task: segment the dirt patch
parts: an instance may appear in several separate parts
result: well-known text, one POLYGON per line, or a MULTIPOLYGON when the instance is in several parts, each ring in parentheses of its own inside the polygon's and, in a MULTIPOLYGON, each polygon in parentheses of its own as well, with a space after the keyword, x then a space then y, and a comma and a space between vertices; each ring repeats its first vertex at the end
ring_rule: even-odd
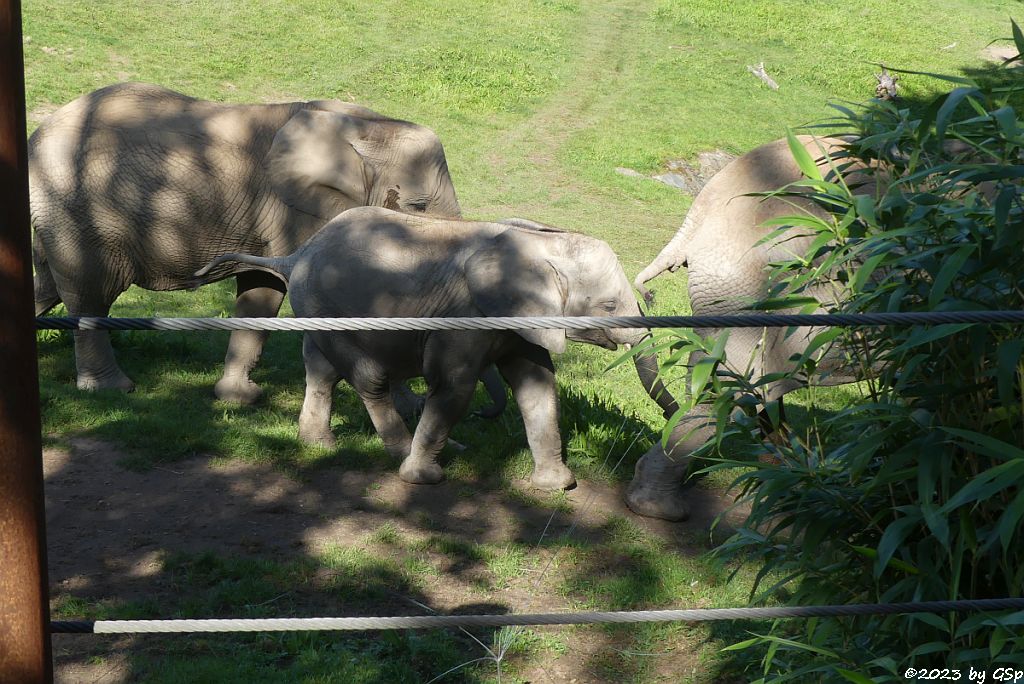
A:
POLYGON ((1020 60, 1012 61, 1017 57, 1019 53, 1015 46, 1011 46, 989 45, 980 52, 980 57, 986 61, 1002 63, 1009 61, 1014 64, 1020 64, 1020 60))
MULTIPOLYGON (((440 534, 480 543, 537 543, 543 533, 550 538, 571 530, 577 539, 596 534, 611 516, 619 516, 658 536, 683 553, 701 553, 713 518, 729 504, 718 495, 698 488, 691 490, 695 518, 681 524, 636 517, 623 505, 620 488, 584 482, 567 494, 574 512, 557 512, 524 503, 531 492, 523 484, 523 499, 499 490, 476 489, 462 481, 427 487, 410 486, 391 472, 356 472, 334 467, 305 472, 301 481, 265 465, 198 456, 138 473, 120 467, 124 452, 96 438, 73 437, 70 449, 48 448, 44 452, 49 571, 52 594, 100 601, 131 602, 168 596, 176 588, 161 566, 168 554, 213 552, 220 556, 242 556, 283 562, 317 554, 330 545, 358 545, 387 524, 408 541, 440 534)), ((453 563, 431 580, 418 599, 438 612, 466 610, 472 604, 499 603, 514 613, 571 610, 567 597, 527 578, 489 593, 481 590, 478 567, 453 563)), ((130 679, 129 655, 136 642, 131 638, 99 642, 90 637, 54 635, 55 678, 62 682, 116 682, 130 679)), ((580 672, 581 663, 596 649, 609 646, 594 642, 595 637, 570 631, 566 653, 543 665, 547 674, 580 672)), ((380 606, 379 614, 411 614, 408 601, 380 606)), ((540 548, 540 563, 549 550, 540 548)))
POLYGON ((679 189, 695 197, 711 178, 737 157, 722 150, 717 149, 700 153, 696 162, 691 162, 684 160, 671 160, 666 163, 665 168, 662 172, 648 177, 632 169, 619 167, 614 170, 618 173, 630 177, 649 178, 679 189))

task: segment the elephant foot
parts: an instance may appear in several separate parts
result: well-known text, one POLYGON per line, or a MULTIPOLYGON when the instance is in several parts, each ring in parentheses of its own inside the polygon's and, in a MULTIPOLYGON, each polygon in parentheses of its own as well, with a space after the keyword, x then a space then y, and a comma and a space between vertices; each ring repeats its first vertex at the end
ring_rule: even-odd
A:
POLYGON ((303 431, 300 426, 299 437, 303 443, 313 446, 319 446, 327 448, 333 448, 336 443, 336 437, 329 431, 325 432, 317 431, 303 431))
POLYGON ((635 467, 633 480, 628 487, 625 499, 628 507, 638 515, 674 521, 686 520, 689 516, 689 507, 682 497, 682 485, 685 479, 690 460, 689 456, 672 458, 667 456, 660 442, 656 442, 639 460, 635 467))
POLYGON ((443 470, 437 463, 429 460, 421 459, 406 458, 402 463, 399 469, 399 476, 403 481, 413 484, 436 484, 442 481, 444 478, 443 470))
POLYGON ((625 500, 628 507, 635 513, 642 516, 661 519, 675 522, 687 520, 690 515, 690 508, 683 498, 681 490, 677 487, 670 490, 638 483, 635 479, 627 490, 625 500))
POLYGON ((84 391, 117 390, 128 393, 134 391, 135 383, 117 368, 115 371, 99 373, 95 372, 79 372, 77 376, 77 388, 84 391))
POLYGON ((262 395, 262 389, 247 377, 234 377, 224 376, 215 384, 214 393, 217 398, 226 402, 244 405, 254 405, 262 395))
POLYGON ((548 491, 565 490, 575 486, 576 482, 575 478, 570 470, 563 464, 559 462, 557 466, 535 467, 534 471, 531 477, 531 485, 535 488, 548 491))

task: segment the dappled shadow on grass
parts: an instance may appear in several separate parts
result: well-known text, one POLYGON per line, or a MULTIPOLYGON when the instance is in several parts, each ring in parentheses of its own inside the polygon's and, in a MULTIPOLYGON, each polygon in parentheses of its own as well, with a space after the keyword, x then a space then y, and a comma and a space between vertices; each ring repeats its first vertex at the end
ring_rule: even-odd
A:
MULTIPOLYGON (((501 491, 467 493, 465 481, 418 487, 400 482, 394 474, 319 467, 303 471, 300 482, 266 463, 187 458, 156 464, 142 473, 122 469, 123 452, 100 439, 76 437, 69 453, 48 449, 46 482, 52 584, 55 596, 76 598, 60 617, 214 617, 421 614, 420 603, 440 612, 472 612, 471 604, 489 603, 488 612, 542 612, 571 609, 573 596, 589 594, 584 586, 563 583, 564 558, 549 572, 542 571, 550 557, 580 548, 599 556, 615 529, 606 527, 606 509, 577 518, 567 510, 548 511, 508 497, 501 491), (496 564, 507 545, 524 550, 501 580, 496 564), (547 542, 536 547, 545 530, 547 542)), ((303 643, 318 655, 315 663, 300 663, 302 657, 281 644, 282 637, 143 637, 131 642, 133 677, 147 679, 167 664, 181 670, 180 682, 216 667, 229 668, 249 650, 273 682, 317 673, 321 663, 344 657, 366 666, 366 644, 395 642, 379 654, 413 666, 415 670, 365 676, 376 682, 401 674, 409 681, 424 681, 464 661, 485 655, 478 645, 455 633, 374 637, 311 636, 303 643)), ((674 540, 667 542, 663 553, 674 558, 702 550, 676 546, 674 540)), ((528 651, 515 656, 527 664, 549 656, 528 651)), ((610 607, 656 598, 641 593, 610 607)), ((611 634, 601 651, 613 648, 617 638, 611 634)), ((478 635, 488 645, 494 633, 478 635)), ((610 493, 625 516, 616 492, 610 493)))

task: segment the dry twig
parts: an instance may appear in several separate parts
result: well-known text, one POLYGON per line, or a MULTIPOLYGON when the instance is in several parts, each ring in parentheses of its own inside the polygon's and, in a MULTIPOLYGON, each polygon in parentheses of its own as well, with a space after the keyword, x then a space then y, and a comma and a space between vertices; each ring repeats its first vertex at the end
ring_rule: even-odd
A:
POLYGON ((748 71, 758 77, 764 82, 773 90, 778 90, 779 86, 766 72, 764 66, 764 62, 760 62, 757 66, 747 66, 748 71))

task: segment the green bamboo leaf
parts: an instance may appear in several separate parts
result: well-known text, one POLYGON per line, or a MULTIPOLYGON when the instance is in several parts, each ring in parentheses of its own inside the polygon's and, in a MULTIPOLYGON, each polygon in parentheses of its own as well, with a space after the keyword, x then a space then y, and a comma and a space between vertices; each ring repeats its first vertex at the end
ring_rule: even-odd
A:
POLYGON ((691 367, 690 386, 691 395, 696 398, 703 392, 708 383, 708 381, 717 364, 716 360, 706 357, 704 357, 691 367))
POLYGON ((876 579, 880 577, 896 550, 913 530, 917 526, 921 523, 921 514, 915 512, 894 521, 887 526, 878 545, 875 565, 873 574, 876 579))
POLYGON ((960 639, 966 635, 986 626, 991 616, 985 612, 967 616, 959 625, 954 634, 954 639, 960 639))
POLYGON ((915 328, 906 341, 891 351, 894 354, 899 354, 919 346, 933 342, 940 339, 954 335, 972 326, 972 324, 967 323, 963 324, 946 324, 920 328, 915 328))
POLYGON ((939 511, 945 515, 965 504, 986 500, 998 492, 1011 487, 1019 487, 1024 476, 1024 460, 1011 460, 990 468, 976 476, 952 496, 939 511))
POLYGON ((877 224, 877 220, 875 212, 875 201, 873 197, 868 195, 858 195, 854 197, 854 205, 857 211, 857 215, 864 219, 869 225, 873 225, 877 224))
MULTIPOLYGON (((807 215, 788 215, 769 218, 763 221, 761 225, 802 226, 818 229, 828 229, 830 225, 828 221, 813 215, 809 214, 807 215)), ((778 231, 779 234, 783 234, 788 231, 784 229, 778 231)))
POLYGON ((742 650, 762 643, 762 638, 758 637, 750 639, 724 647, 720 650, 721 652, 742 650))
POLYGON ((1021 520, 1024 515, 1024 489, 1021 490, 1000 517, 996 527, 996 530, 1005 553, 1008 552, 1021 520))
MULTIPOLYGON (((1017 58, 1024 54, 1024 34, 1015 21, 1011 17, 1011 24, 1014 42, 1018 53, 1017 58)), ((1011 59, 1006 61, 1012 61, 1011 59)))
POLYGON ((787 129, 787 138, 790 150, 801 172, 811 180, 823 181, 823 177, 820 170, 815 163, 807 149, 800 142, 790 129, 787 129))
POLYGON ((936 136, 941 140, 944 138, 945 132, 951 117, 958 106, 966 99, 973 95, 981 95, 980 91, 975 87, 962 87, 952 90, 946 97, 936 116, 935 126, 936 130, 936 136))
POLYGON ((939 512, 938 508, 933 503, 921 504, 921 509, 924 515, 925 522, 928 528, 945 549, 949 549, 949 527, 947 518, 939 512))
POLYGON ((850 682, 854 682, 856 684, 873 684, 873 680, 862 674, 852 671, 840 668, 835 669, 844 679, 850 682))
POLYGON ((719 334, 709 355, 714 361, 721 361, 725 359, 725 350, 728 340, 730 332, 727 328, 719 334))
POLYGON ((788 295, 788 296, 764 299, 754 303, 749 308, 753 310, 768 311, 783 309, 788 309, 802 306, 812 304, 816 307, 820 306, 820 302, 813 297, 798 295, 788 295))
POLYGON ((1001 628, 996 628, 991 635, 989 645, 989 657, 994 661, 1005 645, 1008 639, 1008 634, 1006 630, 1001 628))
POLYGON ((950 626, 949 622, 938 615, 931 613, 922 613, 909 616, 909 619, 922 622, 942 632, 949 633, 950 631, 950 626))
POLYGON ((945 259, 942 267, 933 282, 928 301, 930 309, 935 309, 946 293, 952 281, 959 273, 967 259, 976 249, 975 245, 967 244, 960 247, 950 256, 945 259))
POLYGON ((998 394, 1001 403, 1005 406, 1009 406, 1016 401, 1013 392, 1014 383, 1018 374, 1018 367, 1024 347, 1024 339, 1011 339, 1001 343, 997 350, 997 369, 996 374, 998 394))
POLYGON ((965 618, 956 631, 954 635, 954 639, 960 639, 966 635, 983 627, 1010 627, 1024 624, 1024 611, 1019 611, 1003 616, 981 613, 965 618))
POLYGON ((909 658, 935 653, 948 652, 950 648, 949 644, 941 642, 928 642, 913 649, 908 655, 909 658))
POLYGON ((953 178, 949 179, 949 183, 962 182, 972 184, 1000 180, 1012 180, 1024 178, 1024 165, 976 164, 953 178))
POLYGON ((1015 459, 1024 459, 1024 450, 996 438, 980 433, 959 428, 947 427, 941 427, 943 431, 967 441, 971 445, 988 455, 1004 460, 1015 459))
MULTIPOLYGON (((890 558, 888 562, 889 567, 900 570, 908 574, 913 575, 921 574, 917 568, 910 564, 895 558, 890 558)), ((878 558, 878 552, 874 549, 868 547, 851 545, 851 548, 856 552, 870 559, 875 560, 878 558)))
POLYGON ((1004 106, 990 113, 990 116, 997 122, 1004 137, 1013 140, 1017 135, 1017 116, 1015 110, 1009 106, 1004 106))
POLYGON ((994 249, 999 250, 1008 246, 1014 239, 1018 237, 1016 233, 1007 230, 1007 220, 1020 191, 1015 185, 1007 185, 1001 189, 994 203, 994 215, 996 230, 996 238, 994 249))
POLYGON ((834 651, 826 648, 800 642, 772 635, 759 635, 762 643, 770 643, 776 645, 776 647, 783 646, 793 649, 807 651, 833 658, 838 659, 839 655, 834 651))
POLYGON ((870 257, 864 261, 862 265, 858 266, 851 284, 851 289, 855 292, 859 292, 863 290, 864 286, 872 276, 879 265, 885 258, 889 256, 889 252, 881 252, 870 257))

